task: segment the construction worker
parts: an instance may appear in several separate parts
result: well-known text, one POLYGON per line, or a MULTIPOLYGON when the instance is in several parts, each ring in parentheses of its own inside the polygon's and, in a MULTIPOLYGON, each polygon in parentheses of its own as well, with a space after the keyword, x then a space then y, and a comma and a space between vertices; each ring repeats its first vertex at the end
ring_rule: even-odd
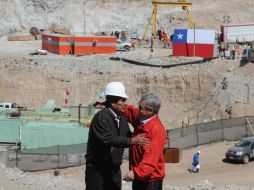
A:
POLYGON ((124 180, 128 181, 132 181, 132 190, 162 190, 162 186, 163 180, 165 176, 165 162, 163 153, 164 147, 166 140, 166 133, 165 128, 162 124, 158 116, 159 109, 161 104, 158 96, 152 93, 144 93, 139 102, 139 108, 137 109, 132 105, 128 105, 125 110, 125 116, 129 123, 131 123, 134 128, 134 132, 133 136, 143 134, 150 139, 149 144, 147 147, 136 146, 136 145, 131 146, 130 157, 129 161, 130 165, 130 170, 124 176, 124 180))
POLYGON ((225 58, 226 57, 225 53, 226 49, 226 44, 223 42, 221 42, 220 47, 221 45, 222 57, 225 58))
POLYGON ((164 36, 163 43, 164 46, 162 47, 165 48, 167 47, 167 42, 168 44, 167 40, 168 42, 167 36, 164 36))
POLYGON ((153 48, 155 38, 153 33, 150 39, 151 46, 150 47, 152 50, 153 48))
POLYGON ((200 169, 200 161, 199 157, 200 155, 200 151, 198 151, 194 154, 193 159, 191 172, 198 173, 200 169))
POLYGON ((161 30, 159 30, 158 29, 157 34, 159 37, 160 42, 161 40, 161 30))
POLYGON ((116 37, 116 39, 119 39, 120 33, 119 31, 115 31, 115 34, 114 34, 116 37))
POLYGON ((163 30, 161 33, 161 41, 163 41, 166 35, 166 34, 163 30))
POLYGON ((121 34, 121 39, 124 43, 126 41, 127 37, 127 31, 122 31, 121 34))
POLYGON ((122 163, 122 158, 125 146, 126 148, 134 144, 137 145, 147 146, 149 143, 148 139, 141 135, 131 138, 131 132, 128 123, 124 117, 123 113, 126 106, 125 100, 126 101, 128 97, 125 91, 125 88, 121 82, 112 82, 107 84, 103 93, 106 99, 105 103, 104 101, 105 108, 100 111, 95 115, 93 119, 89 130, 89 134, 87 148, 87 152, 85 156, 86 160, 86 167, 85 176, 86 190, 121 190, 122 180, 121 176, 121 171, 120 167, 122 163))
POLYGON ((167 47, 169 50, 171 42, 170 39, 167 39, 167 47))
POLYGON ((136 40, 132 39, 130 42, 133 49, 135 50, 136 48, 136 40))

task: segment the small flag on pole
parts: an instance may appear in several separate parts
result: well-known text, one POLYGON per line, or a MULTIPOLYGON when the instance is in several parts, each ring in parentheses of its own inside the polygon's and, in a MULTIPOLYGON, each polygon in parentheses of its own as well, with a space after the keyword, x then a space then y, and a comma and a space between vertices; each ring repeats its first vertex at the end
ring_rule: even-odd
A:
POLYGON ((68 101, 70 96, 70 92, 67 88, 66 91, 65 96, 66 94, 64 101, 65 106, 69 105, 68 104, 68 101))
POLYGON ((70 96, 70 92, 67 88, 66 91, 66 96, 70 96))

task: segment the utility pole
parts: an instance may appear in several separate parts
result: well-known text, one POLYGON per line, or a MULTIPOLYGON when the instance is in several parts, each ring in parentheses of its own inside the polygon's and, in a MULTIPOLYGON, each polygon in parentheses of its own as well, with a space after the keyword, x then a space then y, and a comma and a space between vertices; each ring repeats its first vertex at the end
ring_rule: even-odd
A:
POLYGON ((247 82, 245 85, 247 88, 247 104, 249 104, 249 95, 250 91, 249 84, 247 82))
POLYGON ((86 0, 84 0, 83 3, 84 13, 83 11, 84 15, 84 35, 86 35, 86 0))
POLYGON ((226 23, 226 27, 224 37, 224 43, 226 44, 228 39, 227 39, 228 25, 230 22, 230 16, 229 15, 225 15, 224 17, 223 15, 224 28, 226 23))
POLYGON ((247 83, 245 83, 245 85, 247 88, 246 98, 245 109, 245 117, 247 114, 247 105, 249 105, 249 95, 250 91, 249 84, 247 83))

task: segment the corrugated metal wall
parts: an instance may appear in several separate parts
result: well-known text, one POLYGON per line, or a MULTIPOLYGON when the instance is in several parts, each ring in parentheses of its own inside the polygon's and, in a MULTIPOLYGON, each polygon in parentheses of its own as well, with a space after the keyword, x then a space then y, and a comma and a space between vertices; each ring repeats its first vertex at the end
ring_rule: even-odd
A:
POLYGON ((242 117, 230 119, 219 120, 211 122, 204 123, 193 125, 183 128, 172 129, 167 131, 168 136, 170 140, 167 147, 182 148, 187 148, 204 144, 208 144, 213 142, 225 140, 237 140, 242 137, 247 136, 253 136, 251 129, 247 122, 246 118, 247 118, 252 126, 254 122, 254 118, 252 115, 251 117, 242 117))
POLYGON ((43 148, 57 146, 72 145, 79 144, 83 144, 87 143, 88 138, 88 134, 89 128, 84 128, 80 126, 78 122, 57 122, 37 121, 29 121, 29 122, 21 126, 21 150, 43 148))
POLYGON ((18 118, 3 118, 5 119, 1 119, 0 128, 0 142, 5 143, 14 143, 19 142, 19 128, 21 124, 21 120, 18 118))

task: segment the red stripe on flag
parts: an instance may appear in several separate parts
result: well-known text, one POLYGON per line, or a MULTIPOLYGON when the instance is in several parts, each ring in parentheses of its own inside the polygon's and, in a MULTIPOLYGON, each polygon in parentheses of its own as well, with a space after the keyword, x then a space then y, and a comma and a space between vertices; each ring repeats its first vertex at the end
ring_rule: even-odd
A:
MULTIPOLYGON (((188 57, 194 56, 194 44, 180 43, 173 43, 173 56, 190 56, 188 57)), ((195 56, 205 58, 213 58, 214 56, 214 45, 212 44, 195 44, 195 56)))
POLYGON ((70 96, 70 92, 67 88, 66 91, 66 96, 70 96))

